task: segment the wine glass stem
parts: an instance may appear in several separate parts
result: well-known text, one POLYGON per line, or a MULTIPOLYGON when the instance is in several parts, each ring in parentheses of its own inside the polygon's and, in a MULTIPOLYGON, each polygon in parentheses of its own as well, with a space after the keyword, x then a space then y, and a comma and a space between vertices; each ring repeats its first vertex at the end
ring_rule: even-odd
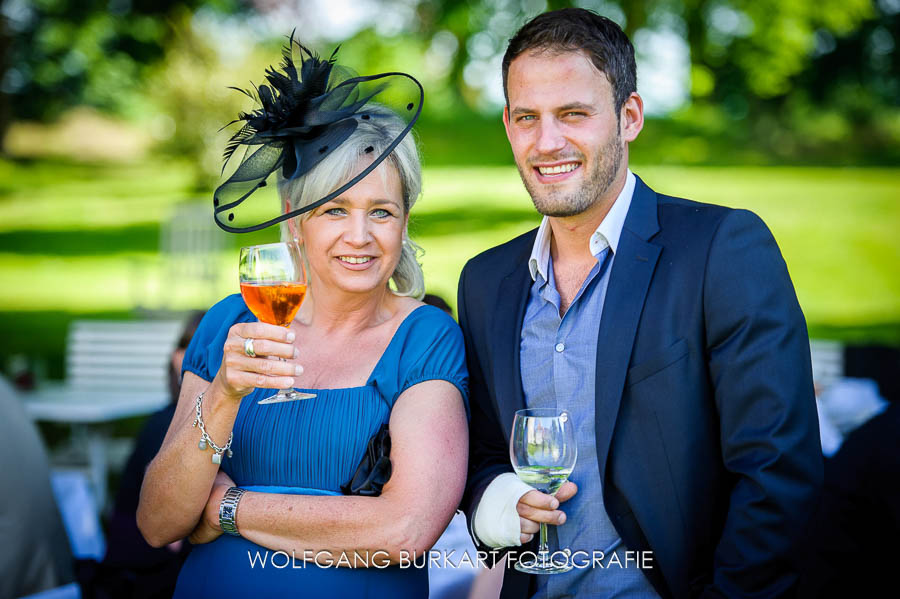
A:
MULTIPOLYGON (((286 388, 284 389, 280 389, 278 392, 279 395, 289 395, 293 390, 293 388, 286 388)), ((287 362, 286 358, 279 357, 279 360, 283 362, 287 362)))
POLYGON ((547 523, 540 523, 539 555, 542 568, 548 566, 548 553, 549 553, 547 541, 547 523))

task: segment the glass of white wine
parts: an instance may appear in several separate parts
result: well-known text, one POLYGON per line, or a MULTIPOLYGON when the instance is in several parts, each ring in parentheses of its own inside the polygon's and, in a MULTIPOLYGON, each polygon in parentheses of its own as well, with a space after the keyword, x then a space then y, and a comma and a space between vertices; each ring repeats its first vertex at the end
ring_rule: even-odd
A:
MULTIPOLYGON (((575 466, 577 451, 573 425, 567 412, 546 408, 519 410, 515 414, 510 442, 510 455, 512 466, 521 480, 539 491, 553 495, 565 483, 575 466)), ((554 560, 550 554, 547 543, 547 527, 545 523, 540 523, 540 543, 538 553, 534 561, 527 563, 516 561, 515 568, 520 571, 533 574, 553 574, 570 571, 572 566, 569 560, 554 560)))

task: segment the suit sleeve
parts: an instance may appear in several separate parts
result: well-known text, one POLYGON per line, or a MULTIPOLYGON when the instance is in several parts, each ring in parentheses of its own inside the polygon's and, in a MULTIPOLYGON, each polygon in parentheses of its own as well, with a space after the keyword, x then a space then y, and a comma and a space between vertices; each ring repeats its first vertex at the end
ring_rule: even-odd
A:
MULTIPOLYGON (((471 286, 467 286, 467 278, 471 269, 468 264, 461 273, 458 294, 459 321, 463 332, 469 376, 469 393, 471 412, 470 429, 469 472, 462 504, 471 528, 476 508, 486 488, 498 475, 512 471, 509 459, 508 440, 504 434, 493 406, 485 379, 482 358, 484 348, 475 341, 479 331, 483 339, 487 323, 484 316, 490 312, 477 302, 485 298, 476 298, 471 286)), ((495 550, 483 544, 472 535, 478 550, 490 552, 495 550)))
POLYGON ((704 307, 710 375, 720 420, 720 438, 723 464, 735 476, 724 529, 715 551, 713 580, 703 597, 776 597, 790 594, 797 583, 801 543, 822 491, 823 467, 811 371, 807 329, 785 263, 771 233, 757 216, 747 211, 731 211, 720 224, 711 245, 704 282, 704 307))

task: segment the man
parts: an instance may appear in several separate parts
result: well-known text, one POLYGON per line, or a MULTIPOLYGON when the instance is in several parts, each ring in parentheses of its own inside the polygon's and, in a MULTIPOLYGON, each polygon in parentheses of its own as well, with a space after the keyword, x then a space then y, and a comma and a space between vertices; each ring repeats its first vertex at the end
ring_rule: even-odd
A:
POLYGON ((628 170, 628 147, 643 127, 643 105, 636 91, 634 49, 620 28, 609 20, 582 9, 565 9, 537 16, 513 37, 502 63, 507 101, 503 120, 521 178, 543 220, 540 228, 475 257, 464 267, 459 286, 459 313, 467 348, 472 404, 470 472, 465 505, 479 549, 507 549, 530 541, 540 522, 551 523, 551 546, 571 549, 575 568, 564 574, 532 576, 507 568, 501 597, 777 597, 791 594, 797 580, 798 546, 821 489, 822 469, 806 327, 784 261, 768 229, 754 214, 657 194, 628 170), (525 487, 511 473, 507 440, 516 409, 545 406, 568 411, 576 432, 578 460, 570 481, 553 497, 525 487))

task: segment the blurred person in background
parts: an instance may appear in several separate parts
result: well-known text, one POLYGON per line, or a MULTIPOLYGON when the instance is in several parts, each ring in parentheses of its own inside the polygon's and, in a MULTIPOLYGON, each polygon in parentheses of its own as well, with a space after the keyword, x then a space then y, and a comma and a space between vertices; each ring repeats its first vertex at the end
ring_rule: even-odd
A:
POLYGON ((404 557, 429 550, 449 522, 461 498, 465 480, 467 378, 462 338, 458 325, 443 311, 420 302, 425 282, 407 231, 409 212, 420 193, 420 163, 415 144, 399 114, 420 109, 420 92, 391 111, 369 101, 401 74, 383 75, 372 92, 353 90, 371 79, 347 77, 347 71, 307 53, 298 69, 288 48, 281 72, 271 68, 258 94, 265 110, 240 116, 249 123, 234 139, 263 147, 244 161, 216 195, 216 207, 234 216, 244 198, 277 170, 280 209, 269 223, 287 221, 283 238, 300 242, 309 270, 308 294, 288 328, 259 322, 239 295, 230 296, 209 309, 187 351, 179 404, 162 447, 146 472, 138 510, 138 526, 151 545, 160 547, 188 535, 195 545, 179 577, 175 597, 228 596, 426 597, 428 593, 427 569, 400 566, 404 557), (389 425, 391 474, 383 486, 367 496, 346 490, 371 439, 385 422, 389 425), (260 405, 259 400, 286 386, 314 392, 314 398, 260 405), (212 443, 221 444, 213 460, 195 423, 202 423, 212 443), (243 198, 227 200, 232 181, 243 198))
POLYGON ((896 584, 897 540, 900 535, 900 402, 892 402, 888 408, 849 434, 835 455, 826 460, 823 497, 815 518, 804 556, 807 560, 799 596, 803 599, 835 599, 853 597, 880 597, 896 584))
POLYGON ((871 393, 881 403, 846 397, 845 413, 867 416, 861 424, 845 419, 856 426, 840 438, 839 449, 826 459, 823 497, 816 515, 805 553, 807 558, 800 594, 801 599, 821 599, 880 596, 895 584, 895 565, 899 554, 895 542, 900 535, 900 373, 900 350, 891 347, 850 345, 843 349, 844 377, 838 383, 852 382, 863 388, 874 388, 871 393))
POLYGON ((51 487, 49 463, 43 443, 34 424, 28 417, 15 391, 4 379, 0 377, 0 490, 0 598, 14 598, 55 588, 73 581, 73 558, 65 528, 51 487))
POLYGON ((170 358, 169 371, 170 404, 149 417, 137 437, 134 448, 126 464, 112 510, 108 530, 106 555, 92 584, 94 596, 98 598, 131 597, 135 599, 168 598, 172 596, 179 571, 190 550, 190 544, 181 539, 160 548, 150 547, 139 531, 136 518, 141 485, 147 467, 160 448, 176 409, 182 378, 182 364, 185 352, 205 312, 195 310, 187 317, 184 329, 170 358))
POLYGON ((443 297, 435 294, 426 293, 421 300, 426 304, 431 305, 440 309, 450 316, 453 317, 452 309, 443 297))
POLYGON ((801 544, 821 490, 822 466, 806 324, 779 248, 765 224, 753 213, 658 194, 628 169, 629 146, 643 129, 643 101, 637 93, 634 48, 619 25, 583 8, 544 13, 523 26, 510 42, 502 64, 507 105, 502 118, 523 183, 544 220, 539 228, 471 259, 460 276, 458 308, 471 380, 470 472, 465 503, 475 537, 485 549, 504 550, 531 542, 540 522, 550 524, 551 546, 588 556, 569 562, 583 565, 561 574, 537 576, 507 568, 501 597, 782 597, 796 592, 801 544), (543 407, 568 411, 575 430, 578 456, 574 471, 555 497, 530 488, 511 471, 508 439, 516 409, 543 407))

